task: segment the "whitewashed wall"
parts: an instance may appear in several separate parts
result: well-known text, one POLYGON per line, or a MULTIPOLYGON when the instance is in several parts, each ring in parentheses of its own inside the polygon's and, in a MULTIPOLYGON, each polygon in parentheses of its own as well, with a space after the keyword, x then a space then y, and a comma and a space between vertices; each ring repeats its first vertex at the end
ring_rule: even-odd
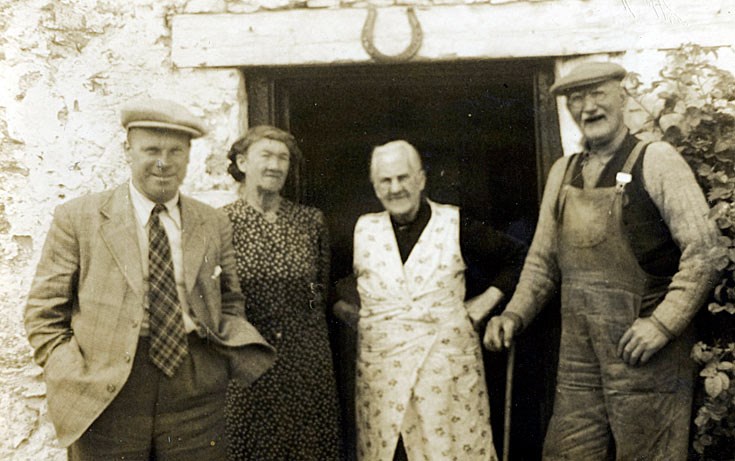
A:
POLYGON ((24 301, 55 205, 69 199, 127 181, 129 171, 123 156, 124 133, 119 122, 119 106, 129 99, 147 95, 177 100, 208 121, 211 131, 207 137, 194 141, 191 161, 184 191, 219 202, 220 197, 202 193, 217 189, 226 191, 233 185, 226 173, 225 152, 239 132, 243 81, 238 70, 178 70, 171 64, 169 16, 184 11, 185 2, 150 0, 28 0, 1 0, 0 5, 0 79, 0 215, 0 429, 0 459, 64 460, 64 452, 53 448, 53 430, 43 416, 45 412, 40 369, 30 364, 30 352, 21 323, 24 301))
MULTIPOLYGON (((145 95, 177 100, 208 121, 211 134, 194 142, 191 161, 184 191, 217 205, 232 198, 234 184, 226 174, 225 152, 238 135, 245 113, 244 81, 236 69, 176 69, 171 58, 171 17, 184 13, 247 13, 270 9, 363 7, 368 1, 356 0, 0 0, 0 207, 0 429, 0 459, 65 460, 64 451, 55 447, 53 430, 45 417, 44 391, 39 368, 32 364, 21 320, 24 301, 54 207, 65 200, 125 182, 129 176, 122 149, 124 134, 119 124, 118 108, 127 100, 145 95)), ((653 76, 663 54, 656 52, 618 54, 612 58, 634 71, 653 76)), ((515 0, 374 0, 379 5, 507 4, 515 0)), ((560 112, 565 153, 577 150, 578 133, 561 105, 560 112)), ((558 60, 557 71, 564 73, 573 60, 558 60)), ((732 66, 732 52, 720 54, 732 66)))

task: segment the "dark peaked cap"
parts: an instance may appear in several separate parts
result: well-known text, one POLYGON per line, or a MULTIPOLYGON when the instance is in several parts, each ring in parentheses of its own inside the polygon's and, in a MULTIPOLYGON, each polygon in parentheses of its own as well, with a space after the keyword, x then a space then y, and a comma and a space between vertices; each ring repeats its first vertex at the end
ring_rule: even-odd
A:
POLYGON ((626 76, 627 72, 623 67, 617 64, 609 62, 588 62, 579 65, 571 70, 567 75, 558 79, 550 88, 550 92, 554 95, 559 95, 567 93, 576 88, 604 82, 608 80, 621 80, 626 76))
POLYGON ((193 138, 197 138, 206 134, 207 130, 202 120, 194 115, 185 107, 172 101, 163 99, 142 99, 129 102, 121 108, 121 121, 126 130, 133 128, 151 128, 164 129, 188 133, 193 138))

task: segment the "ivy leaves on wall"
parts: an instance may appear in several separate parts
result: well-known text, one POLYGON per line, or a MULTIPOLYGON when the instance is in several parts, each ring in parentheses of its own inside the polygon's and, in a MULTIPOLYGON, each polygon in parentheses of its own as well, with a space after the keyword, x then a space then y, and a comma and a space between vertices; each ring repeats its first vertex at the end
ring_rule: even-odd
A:
POLYGON ((659 78, 648 85, 643 84, 639 75, 632 73, 622 82, 629 96, 626 121, 632 133, 641 139, 652 141, 664 140, 674 145, 689 163, 706 195, 711 208, 709 217, 715 220, 722 233, 719 246, 711 250, 710 259, 724 272, 707 305, 711 321, 703 323, 709 327, 692 351, 692 358, 700 364, 703 393, 697 400, 696 431, 693 448, 704 459, 731 459, 735 436, 735 295, 735 76, 711 63, 717 56, 716 51, 693 45, 685 45, 668 53, 666 63, 659 73, 659 78))

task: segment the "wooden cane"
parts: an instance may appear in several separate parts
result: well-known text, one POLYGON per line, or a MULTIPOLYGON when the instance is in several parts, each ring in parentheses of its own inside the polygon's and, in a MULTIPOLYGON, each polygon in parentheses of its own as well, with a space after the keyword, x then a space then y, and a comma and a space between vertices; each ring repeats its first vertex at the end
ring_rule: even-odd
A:
POLYGON ((502 461, 509 461, 510 443, 510 432, 512 403, 512 394, 513 376, 515 357, 515 345, 514 343, 509 346, 508 352, 506 370, 506 382, 505 395, 504 418, 503 447, 503 452, 502 461))

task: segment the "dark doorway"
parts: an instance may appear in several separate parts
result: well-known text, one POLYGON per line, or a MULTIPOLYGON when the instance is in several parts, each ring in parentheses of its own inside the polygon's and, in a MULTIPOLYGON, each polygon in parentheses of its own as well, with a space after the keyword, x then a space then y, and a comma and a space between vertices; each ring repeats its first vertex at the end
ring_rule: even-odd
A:
POLYGON ((332 232, 336 276, 349 271, 352 229, 359 214, 381 210, 368 179, 369 156, 373 147, 394 139, 405 139, 417 147, 423 158, 428 177, 427 188, 428 196, 437 201, 456 204, 503 229, 513 226, 523 239, 535 221, 537 196, 532 77, 499 79, 479 74, 453 78, 433 73, 371 78, 345 78, 315 82, 299 81, 289 85, 290 130, 297 138, 305 155, 306 202, 321 208, 327 214, 332 232))
MULTIPOLYGON (((333 281, 351 273, 353 227, 360 214, 381 209, 368 178, 369 155, 374 146, 396 139, 404 139, 416 146, 422 155, 427 173, 427 196, 436 201, 458 205, 474 216, 528 243, 536 222, 540 187, 551 160, 539 144, 549 140, 539 133, 553 108, 539 106, 539 75, 550 75, 548 62, 509 62, 351 67, 323 69, 269 69, 250 80, 248 90, 252 123, 271 122, 288 129, 296 136, 305 158, 303 201, 324 211, 331 232, 333 281)), ((554 360, 541 362, 538 357, 548 358, 547 333, 526 339, 533 353, 519 355, 514 396, 514 426, 511 445, 512 459, 538 459, 552 393, 548 389, 554 360)), ((345 436, 349 448, 354 442, 352 396, 355 334, 335 322, 333 332, 337 367, 344 406, 345 436)), ((500 452, 502 443, 505 354, 487 354, 486 361, 495 445, 500 452)))

